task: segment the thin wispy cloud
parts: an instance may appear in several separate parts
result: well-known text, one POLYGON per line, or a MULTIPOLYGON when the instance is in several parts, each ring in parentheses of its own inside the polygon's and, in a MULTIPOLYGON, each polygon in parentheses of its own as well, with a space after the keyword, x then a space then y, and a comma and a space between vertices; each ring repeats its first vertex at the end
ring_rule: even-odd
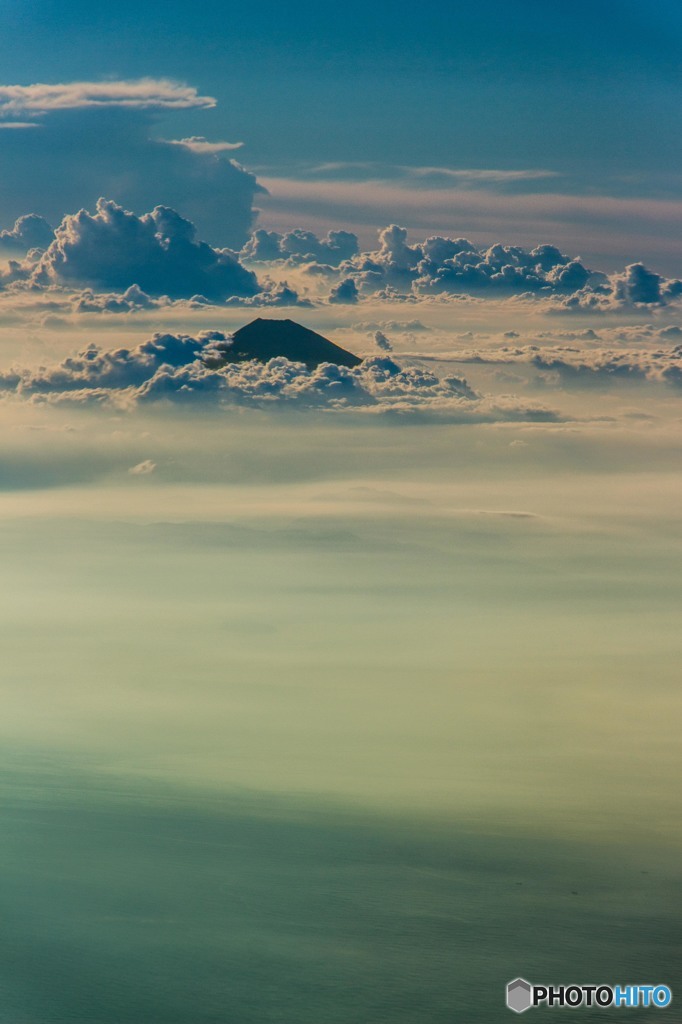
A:
POLYGON ((232 142, 222 141, 212 142, 201 136, 194 136, 178 140, 158 140, 166 142, 170 145, 180 146, 198 154, 214 154, 236 150, 244 146, 244 142, 232 142))
POLYGON ((70 110, 94 107, 119 107, 145 109, 172 109, 213 108, 217 103, 213 97, 199 95, 197 89, 172 79, 147 77, 138 79, 103 81, 79 81, 52 84, 38 83, 27 85, 0 85, 0 116, 27 113, 39 114, 59 110, 70 110))
POLYGON ((0 130, 15 129, 30 129, 43 127, 38 122, 27 122, 13 121, 11 122, 0 122, 0 130))
POLYGON ((547 179, 561 176, 557 171, 543 168, 510 169, 494 168, 456 168, 441 166, 394 165, 359 161, 333 161, 319 164, 304 168, 299 172, 302 177, 318 177, 335 180, 360 179, 378 182, 400 180, 417 182, 421 188, 427 183, 437 184, 439 178, 445 181, 456 181, 463 185, 469 182, 499 184, 547 179))

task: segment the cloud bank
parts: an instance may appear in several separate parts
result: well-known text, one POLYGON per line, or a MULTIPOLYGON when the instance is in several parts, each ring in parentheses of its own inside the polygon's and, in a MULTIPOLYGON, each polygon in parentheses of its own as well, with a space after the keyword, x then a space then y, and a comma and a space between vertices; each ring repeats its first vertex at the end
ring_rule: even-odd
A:
POLYGON ((682 295, 682 281, 667 279, 639 263, 629 265, 621 273, 608 275, 590 268, 579 259, 565 254, 556 245, 544 243, 528 250, 520 246, 497 243, 482 249, 466 238, 435 235, 411 244, 406 229, 393 223, 379 232, 377 250, 357 252, 357 238, 350 233, 330 232, 325 240, 299 228, 285 235, 261 229, 255 233, 242 251, 245 259, 276 262, 284 260, 301 263, 306 274, 336 279, 327 300, 333 304, 357 302, 363 298, 379 297, 399 300, 477 296, 524 297, 548 300, 556 312, 608 312, 622 309, 663 306, 682 295))
MULTIPOLYGON (((550 243, 530 249, 499 243, 481 249, 467 238, 436 235, 411 243, 405 228, 393 224, 380 231, 378 249, 359 252, 357 235, 346 231, 329 231, 324 238, 300 228, 286 233, 257 229, 239 252, 230 247, 216 247, 198 239, 194 223, 171 207, 159 204, 149 213, 137 214, 110 199, 98 199, 94 215, 82 210, 64 217, 54 234, 46 219, 34 213, 18 218, 13 228, 0 232, 0 255, 28 257, 4 275, 5 285, 23 281, 33 288, 57 286, 85 288, 109 295, 126 293, 134 285, 148 297, 218 302, 242 299, 265 305, 310 305, 306 292, 331 305, 354 305, 365 300, 446 302, 464 297, 543 301, 548 312, 597 314, 662 308, 682 298, 682 281, 664 277, 640 263, 630 264, 620 273, 608 275, 591 269, 550 243), (289 268, 299 283, 293 289, 282 277, 282 270, 289 268)), ((171 151, 182 151, 192 160, 198 157, 184 143, 206 143, 202 139, 163 144, 171 151)), ((199 157, 234 167, 216 154, 199 157)), ((109 311, 123 311, 126 307, 111 299, 109 311)), ((103 304, 84 297, 92 311, 103 304)), ((214 148, 230 144, 205 144, 214 148)))
POLYGON ((55 365, 36 369, 14 369, 0 373, 0 392, 35 402, 81 405, 106 404, 121 409, 161 402, 189 405, 245 405, 336 410, 351 409, 398 414, 421 413, 443 414, 464 422, 509 420, 553 421, 556 415, 538 403, 523 402, 512 397, 485 398, 476 393, 462 377, 437 374, 416 366, 402 366, 387 356, 373 356, 352 369, 325 362, 313 370, 279 356, 263 364, 256 361, 226 363, 232 338, 221 331, 205 331, 196 336, 159 334, 133 348, 103 350, 93 345, 55 365))

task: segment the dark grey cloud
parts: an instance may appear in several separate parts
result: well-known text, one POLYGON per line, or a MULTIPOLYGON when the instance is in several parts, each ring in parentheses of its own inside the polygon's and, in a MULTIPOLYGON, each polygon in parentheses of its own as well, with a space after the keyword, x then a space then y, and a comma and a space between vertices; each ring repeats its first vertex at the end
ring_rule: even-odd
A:
POLYGON ((682 329, 678 326, 673 325, 660 329, 658 333, 661 340, 676 340, 682 338, 682 329))
POLYGON ((52 109, 43 117, 37 130, 4 131, 0 151, 0 222, 10 223, 29 210, 56 224, 67 214, 82 207, 93 208, 99 196, 106 195, 139 215, 158 205, 171 206, 196 224, 202 237, 215 246, 239 249, 249 237, 255 220, 254 199, 264 191, 253 176, 226 154, 158 139, 154 114, 137 108, 105 107, 81 109, 52 109), (44 154, 49 153, 49 167, 44 154))
POLYGON ((196 295, 219 301, 234 296, 249 297, 261 291, 256 276, 245 268, 232 251, 215 249, 197 239, 194 225, 170 208, 159 207, 139 217, 110 200, 99 199, 94 215, 84 210, 64 218, 56 230, 53 242, 34 265, 26 264, 14 274, 37 285, 88 286, 100 291, 127 291, 135 285, 149 296, 167 295, 173 298, 189 298, 196 295))
POLYGON ((380 350, 388 352, 392 351, 393 346, 389 338, 381 331, 377 330, 374 334, 374 340, 375 344, 380 350))
POLYGON ((662 278, 657 274, 649 270, 641 262, 627 266, 623 276, 617 281, 614 293, 616 298, 632 303, 656 304, 663 301, 662 288, 662 278))
POLYGON ((535 354, 530 361, 538 370, 557 374, 562 385, 579 385, 623 383, 639 383, 649 378, 653 370, 650 361, 625 353, 616 353, 598 352, 593 354, 569 356, 542 354, 535 354))
POLYGON ((0 231, 0 256, 4 254, 13 255, 24 255, 33 249, 46 249, 54 239, 54 232, 51 226, 44 218, 34 214, 26 214, 16 220, 13 228, 0 231))
POLYGON ((682 281, 675 279, 667 279, 640 263, 636 263, 627 266, 622 273, 613 275, 609 279, 601 274, 601 279, 591 287, 584 287, 565 299, 555 311, 595 313, 605 313, 616 312, 628 308, 662 307, 682 296, 682 281))
POLYGON ((349 277, 343 279, 340 283, 332 288, 328 300, 332 304, 354 304, 358 302, 359 294, 355 280, 349 277))

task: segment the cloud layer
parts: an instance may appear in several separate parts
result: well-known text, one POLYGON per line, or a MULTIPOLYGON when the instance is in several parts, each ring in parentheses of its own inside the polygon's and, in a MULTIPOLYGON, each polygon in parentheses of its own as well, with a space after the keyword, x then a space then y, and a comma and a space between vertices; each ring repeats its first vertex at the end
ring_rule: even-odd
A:
MULTIPOLYGON (((629 264, 622 272, 608 275, 589 268, 550 243, 531 249, 500 243, 482 249, 464 237, 433 236, 411 243, 405 228, 393 224, 379 231, 378 249, 359 252, 357 235, 346 231, 329 231, 324 238, 301 227, 286 233, 257 229, 239 252, 198 240, 194 223, 165 204, 139 215, 111 200, 98 199, 94 215, 85 211, 65 216, 54 233, 45 219, 35 213, 18 218, 13 228, 0 232, 0 255, 29 257, 4 275, 5 284, 24 281, 34 288, 57 286, 91 289, 111 297, 135 287, 148 297, 220 302, 240 299, 266 305, 310 305, 309 295, 332 305, 352 305, 368 300, 445 302, 462 297, 543 300, 548 312, 601 314, 627 310, 657 310, 682 298, 682 280, 665 278, 641 263, 629 264), (289 269, 296 283, 293 289, 281 274, 289 269)), ((185 142, 218 149, 230 144, 188 139, 181 144, 163 143, 169 152, 180 152, 189 158, 212 161, 242 173, 218 154, 198 156, 185 142)), ((111 312, 134 307, 118 304, 113 298, 111 312)), ((103 304, 85 299, 93 309, 103 304)))
POLYGON ((461 376, 440 375, 414 365, 402 366, 387 356, 373 356, 352 370, 328 362, 312 370, 279 356, 263 364, 255 361, 231 363, 225 361, 232 338, 221 331, 204 331, 197 336, 158 334, 134 348, 103 350, 93 345, 57 364, 36 369, 16 369, 0 373, 0 390, 22 398, 54 404, 112 404, 119 408, 129 408, 142 403, 173 402, 187 405, 218 404, 241 404, 337 410, 362 409, 375 412, 443 414, 464 421, 530 420, 551 421, 556 416, 542 405, 503 396, 488 400, 475 392, 461 376))

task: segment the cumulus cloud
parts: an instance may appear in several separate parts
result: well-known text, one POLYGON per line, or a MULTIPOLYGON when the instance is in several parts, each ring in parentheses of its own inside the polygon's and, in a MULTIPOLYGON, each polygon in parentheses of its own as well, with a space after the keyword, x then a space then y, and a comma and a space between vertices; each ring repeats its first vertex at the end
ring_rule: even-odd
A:
POLYGON ((358 302, 359 295, 357 286, 355 281, 349 277, 342 280, 339 284, 332 288, 328 300, 332 304, 354 304, 358 302))
POLYGON ((618 309, 662 306, 682 296, 682 281, 666 279, 641 264, 630 264, 622 273, 607 275, 586 266, 580 259, 563 253, 557 246, 545 243, 528 250, 520 246, 498 243, 482 248, 465 237, 431 236, 422 241, 411 243, 406 229, 393 223, 379 232, 376 250, 357 252, 357 238, 350 233, 330 232, 325 240, 300 229, 284 234, 259 228, 241 252, 246 260, 266 262, 288 261, 301 264, 305 273, 319 275, 336 280, 328 300, 332 303, 353 302, 370 297, 402 302, 487 295, 544 299, 552 312, 605 312, 618 309))
POLYGON ((648 360, 644 360, 635 354, 599 352, 594 354, 556 355, 535 353, 530 362, 539 370, 557 374, 562 384, 567 385, 578 383, 614 382, 618 381, 626 383, 637 382, 647 379, 653 368, 648 360))
POLYGON ((71 310, 76 313, 129 313, 137 310, 153 308, 156 304, 153 298, 141 290, 137 284, 131 286, 121 293, 96 293, 89 289, 85 289, 73 297, 71 310))
POLYGON ((392 351, 393 345, 387 336, 381 331, 377 330, 374 334, 374 340, 375 344, 380 350, 388 352, 392 351))
POLYGON ((310 308, 314 305, 310 300, 300 296, 297 290, 290 286, 286 280, 278 281, 273 281, 266 277, 261 282, 261 291, 253 297, 242 300, 228 300, 228 303, 257 307, 305 307, 310 308))
POLYGON ((0 116, 27 113, 43 113, 51 111, 92 107, 114 107, 170 109, 205 108, 216 106, 216 100, 208 96, 200 96, 195 88, 171 79, 142 78, 133 80, 98 81, 83 81, 51 84, 37 83, 26 86, 20 85, 0 85, 0 116))
POLYGON ((194 338, 183 335, 159 334, 131 349, 125 348, 102 350, 92 344, 79 353, 54 366, 20 371, 11 370, 0 373, 0 387, 6 390, 15 390, 22 395, 36 395, 49 393, 98 389, 121 390, 138 387, 148 381, 161 367, 176 368, 192 363, 208 351, 212 351, 217 341, 225 342, 228 336, 211 332, 194 338))
POLYGON ((556 247, 545 244, 528 251, 520 247, 496 244, 481 250, 467 239, 432 236, 420 243, 409 244, 406 229, 393 224, 379 232, 379 249, 362 253, 341 264, 341 271, 354 281, 363 294, 388 293, 387 288, 402 295, 425 296, 472 293, 493 290, 511 293, 569 294, 585 287, 594 274, 578 260, 565 255, 556 247))
POLYGON ((333 267, 337 266, 342 262, 350 259, 358 253, 358 239, 354 233, 342 230, 330 231, 321 239, 312 232, 298 228, 283 234, 258 228, 242 251, 243 258, 253 261, 269 261, 288 260, 294 262, 306 262, 313 261, 333 267))
POLYGON ((622 273, 608 277, 600 275, 601 279, 591 287, 583 287, 574 294, 564 299, 555 311, 559 312, 610 313, 632 308, 662 307, 682 295, 682 281, 675 279, 667 279, 640 263, 636 263, 627 266, 622 273))
POLYGON ((54 238, 54 231, 45 219, 35 214, 29 214, 19 217, 16 221, 12 229, 0 231, 0 254, 4 253, 18 254, 22 255, 35 248, 46 249, 52 242, 54 238))
POLYGON ((28 278, 34 284, 86 285, 96 289, 126 291, 135 285, 148 295, 167 295, 173 298, 189 298, 198 294, 212 300, 223 300, 232 296, 253 296, 260 290, 256 276, 244 267, 232 251, 215 249, 197 239, 194 225, 170 208, 158 207, 140 217, 109 200, 99 199, 94 215, 84 210, 64 218, 56 230, 54 240, 33 266, 27 264, 13 271, 16 276, 28 278))

